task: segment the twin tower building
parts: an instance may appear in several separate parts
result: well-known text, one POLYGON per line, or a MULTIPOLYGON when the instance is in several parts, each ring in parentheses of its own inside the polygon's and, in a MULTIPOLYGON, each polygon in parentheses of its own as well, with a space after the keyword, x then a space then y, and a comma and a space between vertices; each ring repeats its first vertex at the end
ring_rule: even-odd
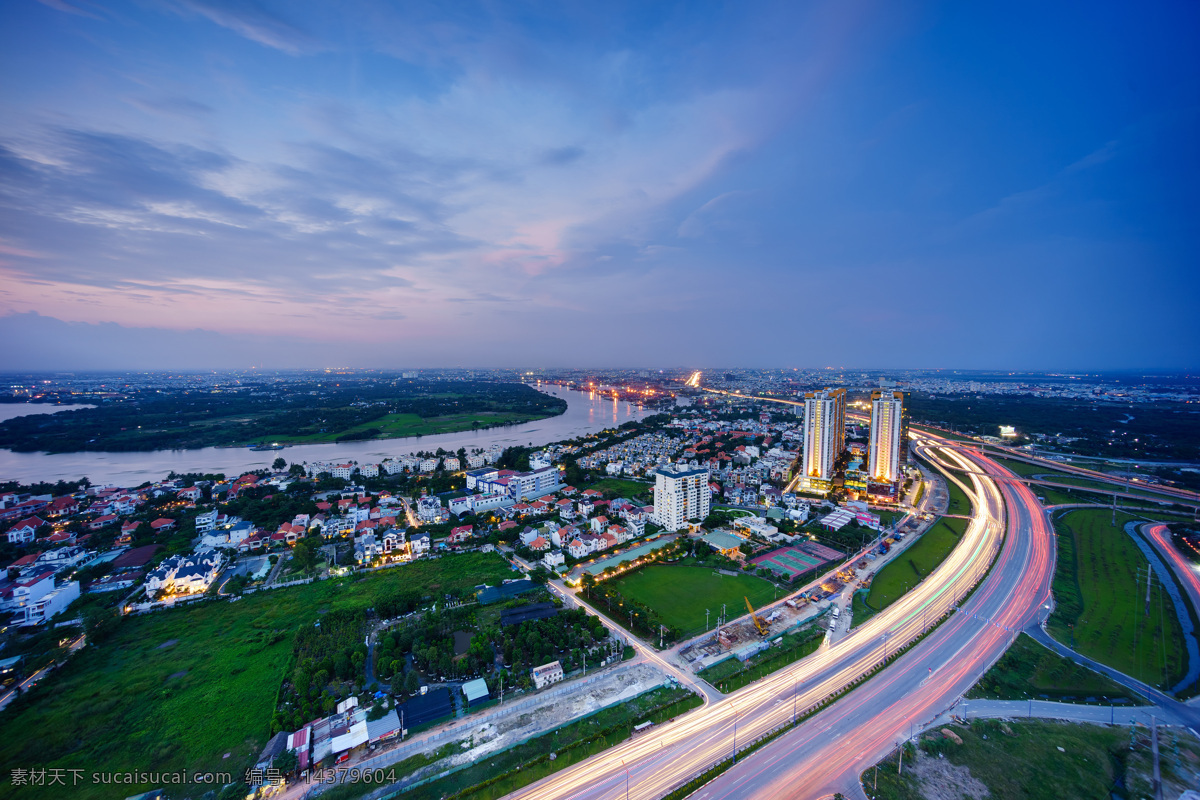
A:
MULTIPOLYGON (((866 494, 883 499, 897 497, 901 480, 900 467, 904 452, 903 392, 877 390, 872 393, 869 441, 867 452, 868 461, 864 471, 861 460, 851 461, 846 469, 846 485, 866 485, 866 494)), ((827 389, 805 394, 804 407, 805 422, 801 460, 801 488, 811 491, 826 492, 834 488, 835 474, 839 457, 846 451, 846 389, 827 389)))

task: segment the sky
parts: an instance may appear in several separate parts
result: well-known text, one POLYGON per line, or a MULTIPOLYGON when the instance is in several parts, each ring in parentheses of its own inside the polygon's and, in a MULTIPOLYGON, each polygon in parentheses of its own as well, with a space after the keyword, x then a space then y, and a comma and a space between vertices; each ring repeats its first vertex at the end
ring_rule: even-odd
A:
POLYGON ((355 366, 398 367, 818 367, 1012 369, 1199 368, 1200 6, 1194 3, 650 2, 441 2, 218 0, 11 0, 0 5, 0 370, 156 369, 355 366))

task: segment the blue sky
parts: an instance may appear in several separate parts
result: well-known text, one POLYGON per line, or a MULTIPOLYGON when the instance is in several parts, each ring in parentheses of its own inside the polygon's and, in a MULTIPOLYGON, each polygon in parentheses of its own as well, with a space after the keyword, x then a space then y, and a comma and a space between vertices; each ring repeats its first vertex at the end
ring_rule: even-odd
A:
POLYGON ((1 368, 324 366, 824 366, 1067 369, 1197 367, 1197 229, 1200 167, 1200 6, 1192 4, 759 3, 464 3, 15 0, 0 6, 0 310, 1 368))

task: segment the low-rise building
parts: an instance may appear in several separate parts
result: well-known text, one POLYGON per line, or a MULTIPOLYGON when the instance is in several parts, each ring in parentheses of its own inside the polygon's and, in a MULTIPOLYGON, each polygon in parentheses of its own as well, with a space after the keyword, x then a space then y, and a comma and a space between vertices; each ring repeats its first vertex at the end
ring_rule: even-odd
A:
POLYGON ((531 676, 537 689, 541 689, 547 686, 564 680, 564 673, 560 662, 556 660, 547 664, 536 667, 531 670, 531 676))

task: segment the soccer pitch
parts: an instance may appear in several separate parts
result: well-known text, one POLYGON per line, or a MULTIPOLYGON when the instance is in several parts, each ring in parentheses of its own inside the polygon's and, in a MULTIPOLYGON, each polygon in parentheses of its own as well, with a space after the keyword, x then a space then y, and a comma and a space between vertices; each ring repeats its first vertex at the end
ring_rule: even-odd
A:
POLYGON ((745 614, 745 596, 757 609, 775 599, 775 589, 769 581, 750 575, 725 576, 710 567, 694 566, 651 565, 617 580, 613 585, 626 599, 642 603, 656 610, 667 624, 689 635, 695 635, 704 630, 706 619, 705 609, 710 609, 709 624, 713 627, 724 603, 730 620, 745 614))

